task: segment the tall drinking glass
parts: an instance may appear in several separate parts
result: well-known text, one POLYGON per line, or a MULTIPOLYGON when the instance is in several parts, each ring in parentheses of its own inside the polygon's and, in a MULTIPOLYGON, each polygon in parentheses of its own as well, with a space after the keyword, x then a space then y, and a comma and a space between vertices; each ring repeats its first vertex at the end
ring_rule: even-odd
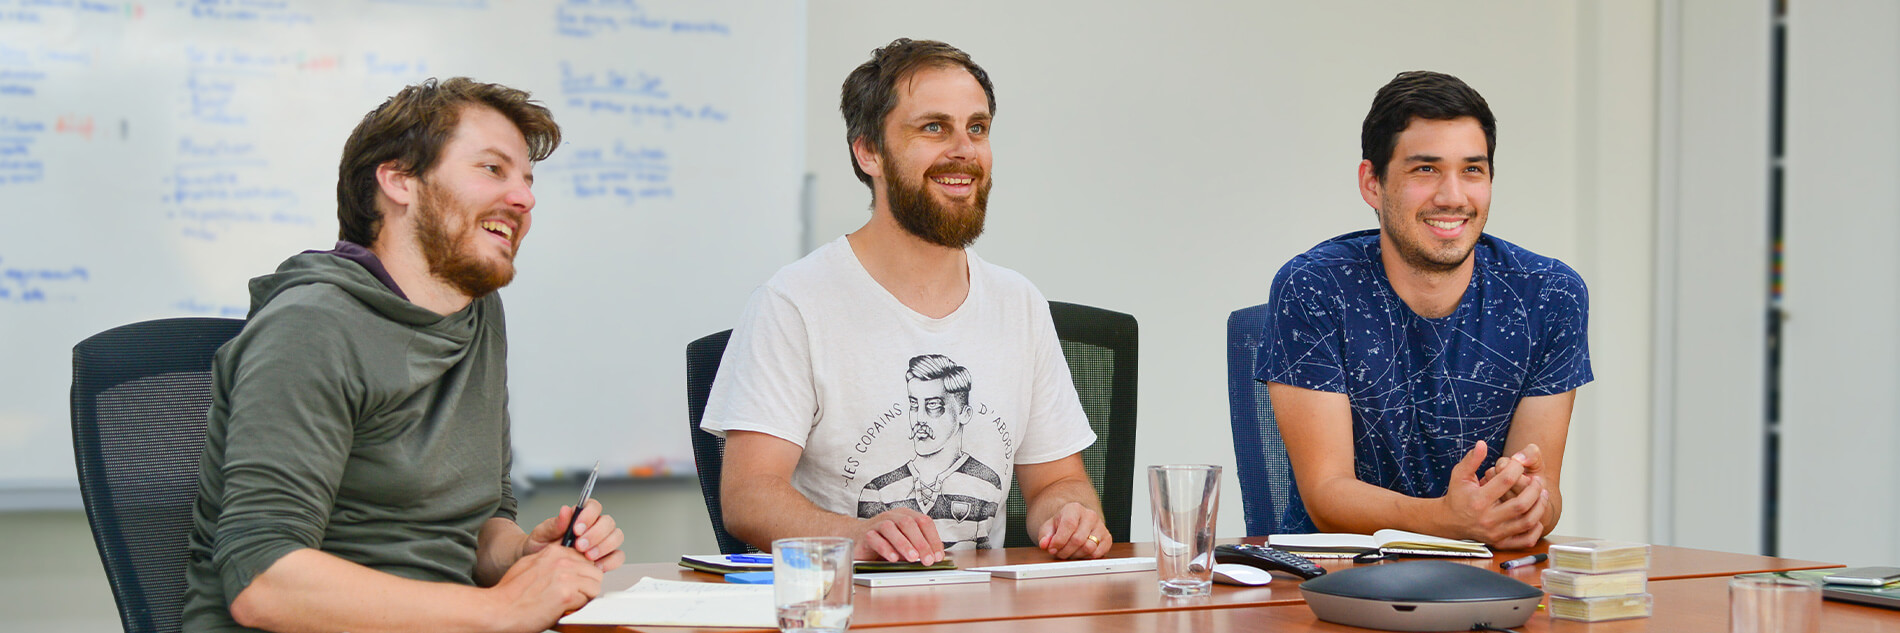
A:
POLYGON ((1221 467, 1213 465, 1157 465, 1148 467, 1160 592, 1171 598, 1210 595, 1213 562, 1214 530, 1217 515, 1221 467))
POLYGON ((840 633, 846 630, 852 613, 853 563, 851 556, 854 541, 841 537, 782 538, 773 542, 773 580, 776 612, 780 630, 786 633, 840 633))

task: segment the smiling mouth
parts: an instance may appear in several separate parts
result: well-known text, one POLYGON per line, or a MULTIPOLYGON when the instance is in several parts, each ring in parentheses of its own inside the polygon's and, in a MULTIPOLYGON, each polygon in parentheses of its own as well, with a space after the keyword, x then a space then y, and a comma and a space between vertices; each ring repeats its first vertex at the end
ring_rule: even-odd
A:
POLYGON ((1432 227, 1444 230, 1453 230, 1459 228, 1468 221, 1464 219, 1452 220, 1437 220, 1427 219, 1423 221, 1432 227))
POLYGON ((971 176, 935 176, 930 179, 940 184, 951 186, 964 186, 972 184, 976 179, 971 176))
POLYGON ((512 241, 515 232, 514 228, 502 222, 493 220, 480 222, 480 227, 484 230, 508 240, 512 241))

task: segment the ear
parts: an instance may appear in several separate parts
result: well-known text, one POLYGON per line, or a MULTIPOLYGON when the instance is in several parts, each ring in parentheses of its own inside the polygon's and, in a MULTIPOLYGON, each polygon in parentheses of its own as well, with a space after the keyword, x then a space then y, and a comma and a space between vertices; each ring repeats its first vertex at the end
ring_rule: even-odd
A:
POLYGON ((418 179, 412 174, 401 169, 395 161, 387 161, 377 166, 376 173, 380 193, 396 205, 405 209, 414 204, 418 194, 418 179))
POLYGON ((872 147, 871 143, 867 136, 860 136, 852 141, 851 149, 858 168, 875 179, 881 179, 885 177, 881 170, 880 155, 876 148, 872 147))
POLYGON ((1379 181, 1377 172, 1370 160, 1361 160, 1358 172, 1358 183, 1362 197, 1376 212, 1382 208, 1383 184, 1379 181))

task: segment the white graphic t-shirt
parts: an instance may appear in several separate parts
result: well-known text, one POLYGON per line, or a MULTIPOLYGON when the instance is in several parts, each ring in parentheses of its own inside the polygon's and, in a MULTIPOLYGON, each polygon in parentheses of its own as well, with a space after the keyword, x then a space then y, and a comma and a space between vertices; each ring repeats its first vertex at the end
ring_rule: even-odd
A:
POLYGON ((986 263, 967 250, 971 288, 965 301, 953 314, 934 320, 906 307, 868 275, 842 236, 781 270, 754 293, 728 345, 700 427, 719 436, 734 430, 767 433, 805 448, 791 481, 794 488, 825 510, 864 519, 901 506, 932 516, 946 547, 1002 547, 1005 504, 1015 465, 1049 462, 1075 454, 1095 441, 1072 384, 1044 297, 1019 273, 986 263))

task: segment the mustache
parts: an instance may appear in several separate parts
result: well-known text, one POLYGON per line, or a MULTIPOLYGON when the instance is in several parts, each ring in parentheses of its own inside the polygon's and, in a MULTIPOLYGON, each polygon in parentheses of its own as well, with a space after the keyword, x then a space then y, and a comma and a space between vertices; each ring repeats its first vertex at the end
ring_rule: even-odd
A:
POLYGON ((986 177, 986 172, 979 164, 972 162, 953 162, 936 165, 927 170, 924 175, 926 179, 942 175, 965 175, 980 179, 986 177))
POLYGON ((932 440, 936 439, 934 433, 927 424, 919 423, 912 426, 912 438, 922 440, 932 440))

